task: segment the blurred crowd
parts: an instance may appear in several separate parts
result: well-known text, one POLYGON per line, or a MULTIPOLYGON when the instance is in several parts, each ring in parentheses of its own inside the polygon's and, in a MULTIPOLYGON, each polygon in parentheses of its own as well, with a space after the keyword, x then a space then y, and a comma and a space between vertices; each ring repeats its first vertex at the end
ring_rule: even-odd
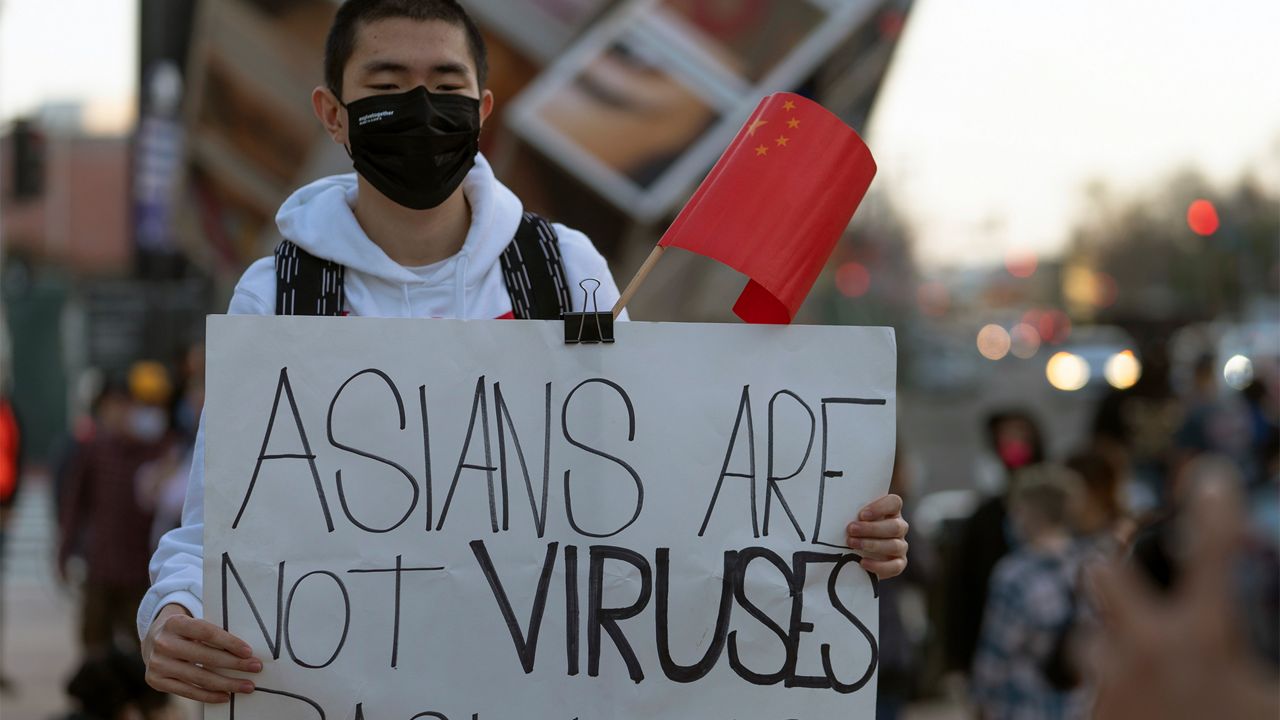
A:
MULTIPOLYGON (((1242 500, 1247 510, 1235 510, 1221 557, 1208 557, 1208 565, 1226 568, 1223 581, 1209 590, 1225 597, 1221 631, 1259 691, 1280 711, 1280 416, 1280 396, 1260 378, 1237 392, 1218 383, 1216 359, 1205 355, 1196 363, 1193 379, 1179 396, 1165 400, 1159 415, 1173 420, 1163 434, 1152 418, 1149 399, 1116 390, 1099 401, 1088 441, 1064 458, 1048 457, 1040 423, 1029 411, 1010 409, 990 414, 984 427, 989 450, 1004 471, 1000 490, 980 499, 970 513, 946 519, 931 536, 912 535, 911 568, 901 582, 886 582, 882 597, 879 719, 897 718, 908 700, 937 692, 963 697, 975 717, 986 720, 1139 716, 1109 713, 1107 696, 1158 693, 1156 687, 1108 687, 1123 680, 1117 666, 1125 636, 1122 613, 1101 600, 1108 593, 1090 579, 1118 567, 1131 574, 1129 602, 1143 603, 1152 612, 1172 605, 1203 558, 1192 551, 1207 540, 1196 528, 1208 506, 1197 499, 1211 486, 1242 500)), ((893 485, 912 504, 908 463, 897 462, 893 485)), ((1198 684, 1211 661, 1205 655, 1189 658, 1190 682, 1198 684)), ((1197 637, 1197 626, 1166 626, 1159 634, 1197 637)), ((1211 622, 1199 612, 1191 622, 1211 622)), ((1185 710, 1176 717, 1204 717, 1185 710)))
MULTIPOLYGON (((180 524, 193 444, 204 397, 203 347, 196 344, 171 363, 140 360, 118 375, 90 372, 82 385, 90 397, 85 414, 75 420, 58 446, 51 469, 57 523, 56 574, 79 600, 78 634, 81 662, 72 670, 65 689, 73 709, 66 720, 122 720, 165 718, 175 711, 164 696, 146 686, 135 621, 138 606, 149 585, 148 562, 161 534, 180 524)), ((0 495, 10 507, 17 490, 19 459, 8 439, 17 436, 19 425, 5 399, 0 408, 0 447, 6 450, 6 464, 0 472, 0 495)))
MULTIPOLYGON (((879 719, 901 718, 910 702, 948 696, 982 720, 1140 716, 1128 710, 1106 714, 1108 699, 1155 691, 1150 676, 1137 682, 1123 658, 1145 657, 1138 668, 1149 675, 1164 658, 1209 650, 1185 647, 1152 660, 1132 648, 1162 635, 1192 643, 1212 635, 1186 626, 1142 638, 1139 623, 1175 606, 1197 564, 1222 573, 1207 592, 1221 594, 1220 650, 1272 695, 1280 668, 1280 397, 1259 378, 1240 392, 1219 385, 1213 357, 1197 362, 1191 383, 1160 414, 1172 419, 1159 442, 1151 442, 1150 415, 1130 391, 1100 397, 1088 441, 1064 458, 1050 457, 1041 424, 1031 412, 1013 408, 993 413, 985 420, 986 451, 1004 473, 1002 487, 928 530, 913 531, 910 567, 904 576, 881 585, 879 719), (1208 507, 1197 493, 1214 482, 1246 500, 1225 523, 1230 537, 1214 545, 1201 528, 1208 507), (1094 583, 1094 568, 1128 568, 1133 577, 1109 582, 1126 590, 1108 605, 1107 586, 1094 583), (1205 556, 1205 548, 1221 548, 1222 557, 1205 556)), ((109 720, 170 717, 179 711, 144 683, 134 616, 148 582, 147 563, 160 535, 180 523, 192 446, 204 399, 203 347, 195 346, 171 363, 137 362, 121 375, 93 375, 89 412, 74 422, 51 469, 58 522, 57 571, 79 599, 80 660, 66 683, 73 718, 109 720)), ((18 423, 8 400, 0 396, 0 500, 8 512, 19 486, 18 423)), ((914 507, 910 428, 905 428, 890 488, 914 507)), ((1212 614, 1197 605, 1180 623, 1208 623, 1212 614)), ((1206 673, 1206 657, 1192 657, 1194 674, 1206 673)))

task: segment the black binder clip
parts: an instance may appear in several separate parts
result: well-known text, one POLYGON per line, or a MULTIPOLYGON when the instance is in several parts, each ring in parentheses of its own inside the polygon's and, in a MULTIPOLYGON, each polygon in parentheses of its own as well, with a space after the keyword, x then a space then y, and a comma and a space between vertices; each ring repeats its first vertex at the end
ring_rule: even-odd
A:
POLYGON ((584 309, 588 307, 588 299, 592 312, 572 312, 562 313, 566 344, 585 344, 614 343, 614 318, 611 311, 600 312, 596 295, 601 283, 597 279, 589 278, 579 283, 584 293, 584 309), (595 283, 594 289, 588 291, 586 283, 595 283))

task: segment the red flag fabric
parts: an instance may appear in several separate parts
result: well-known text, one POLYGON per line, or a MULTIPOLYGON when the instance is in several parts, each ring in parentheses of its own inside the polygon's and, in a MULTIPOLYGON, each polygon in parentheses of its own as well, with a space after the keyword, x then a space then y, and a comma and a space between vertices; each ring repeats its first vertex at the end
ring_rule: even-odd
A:
POLYGON ((776 93, 765 98, 659 242, 661 246, 681 248, 716 259, 751 278, 733 309, 745 322, 786 324, 792 321, 868 189, 877 169, 871 153, 857 133, 820 105, 793 93, 776 93))

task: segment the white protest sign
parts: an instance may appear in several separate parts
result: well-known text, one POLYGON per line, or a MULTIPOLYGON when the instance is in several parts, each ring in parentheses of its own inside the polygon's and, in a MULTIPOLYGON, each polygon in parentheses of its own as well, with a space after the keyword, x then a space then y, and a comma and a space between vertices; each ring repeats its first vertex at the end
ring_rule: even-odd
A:
POLYGON ((769 720, 873 717, 878 619, 874 582, 844 545, 845 527, 862 505, 887 491, 895 437, 895 346, 891 329, 622 323, 614 345, 566 346, 558 322, 232 317, 209 318, 204 558, 206 618, 249 642, 265 663, 256 692, 205 710, 208 718, 539 719, 769 720))

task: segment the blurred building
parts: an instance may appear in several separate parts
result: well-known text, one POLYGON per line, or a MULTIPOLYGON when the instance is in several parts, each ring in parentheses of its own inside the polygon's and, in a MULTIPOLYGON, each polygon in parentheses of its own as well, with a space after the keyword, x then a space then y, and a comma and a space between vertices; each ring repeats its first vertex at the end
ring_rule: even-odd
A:
POLYGON ((5 152, 0 152, 0 192, 5 212, 0 217, 0 228, 7 252, 26 261, 60 266, 78 274, 99 275, 123 274, 129 270, 131 255, 128 227, 128 185, 129 145, 126 137, 91 137, 82 131, 79 105, 56 105, 37 113, 37 118, 16 122, 0 139, 5 152))
MULTIPOLYGON (((587 232, 613 263, 615 276, 624 283, 760 98, 769 91, 798 90, 819 100, 859 129, 866 120, 911 5, 905 0, 774 0, 733 3, 704 0, 472 0, 465 4, 481 24, 490 48, 491 84, 499 103, 481 145, 499 175, 532 209, 587 232), (555 107, 582 75, 602 63, 626 70, 618 94, 664 92, 671 101, 668 126, 636 132, 628 118, 615 112, 583 113, 561 122, 536 103, 545 98, 555 107), (635 173, 617 164, 624 160, 589 156, 599 141, 643 163, 635 173), (656 43, 668 48, 657 56, 645 52, 656 43), (540 141, 557 132, 560 142, 540 141)), ((278 206, 292 190, 322 175, 350 171, 350 158, 326 136, 312 114, 309 92, 322 81, 323 40, 336 5, 335 0, 223 0, 193 4, 189 28, 176 16, 164 32, 190 35, 183 80, 184 170, 173 188, 175 243, 192 263, 214 278, 225 297, 244 265, 270 252, 278 240, 273 221, 278 206)), ((743 280, 735 273, 694 258, 673 257, 634 305, 641 316, 688 319, 724 319, 743 280)))

